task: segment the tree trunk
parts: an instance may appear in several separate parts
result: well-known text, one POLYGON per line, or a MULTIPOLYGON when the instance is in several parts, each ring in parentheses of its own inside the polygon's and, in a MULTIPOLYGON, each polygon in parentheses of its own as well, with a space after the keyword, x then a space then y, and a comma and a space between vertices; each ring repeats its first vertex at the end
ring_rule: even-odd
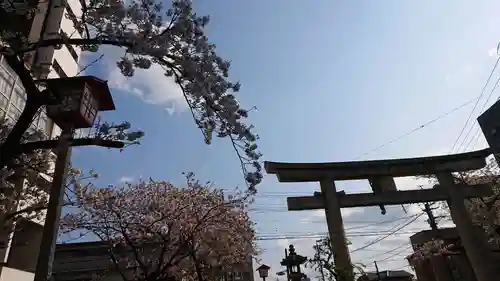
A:
POLYGON ((9 134, 5 141, 0 147, 0 169, 10 164, 12 160, 16 155, 20 148, 21 140, 24 134, 29 127, 38 111, 41 107, 41 104, 32 101, 30 101, 29 97, 24 109, 20 116, 19 120, 16 122, 12 130, 9 134))
POLYGON ((199 263, 197 261, 195 253, 191 254, 192 259, 194 263, 194 264, 198 279, 198 281, 204 281, 203 278, 202 271, 199 263))

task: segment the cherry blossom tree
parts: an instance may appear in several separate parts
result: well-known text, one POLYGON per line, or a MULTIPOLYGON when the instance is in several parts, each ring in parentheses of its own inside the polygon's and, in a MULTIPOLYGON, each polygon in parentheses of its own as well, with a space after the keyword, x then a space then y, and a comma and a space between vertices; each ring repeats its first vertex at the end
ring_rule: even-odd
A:
POLYGON ((209 17, 196 15, 190 0, 173 0, 168 8, 162 1, 148 0, 96 0, 80 1, 82 5, 81 16, 68 15, 76 26, 75 34, 43 35, 37 40, 27 37, 23 21, 38 16, 37 12, 40 5, 48 5, 49 10, 67 4, 64 0, 33 1, 23 0, 2 0, 0 13, 9 23, 2 20, 0 34, 3 44, 0 50, 13 70, 18 74, 27 92, 26 106, 10 135, 0 149, 0 166, 3 167, 12 158, 23 132, 28 128, 30 120, 40 107, 58 101, 47 91, 39 88, 33 77, 43 76, 48 71, 34 64, 30 71, 25 66, 25 61, 31 61, 33 52, 43 48, 58 48, 64 45, 80 46, 86 52, 98 52, 101 46, 114 46, 117 52, 123 52, 123 56, 116 64, 124 76, 133 76, 135 68, 148 69, 154 64, 164 68, 166 79, 173 79, 182 91, 196 125, 200 130, 207 144, 211 144, 213 136, 229 139, 239 159, 249 190, 253 191, 262 178, 260 156, 256 143, 258 136, 252 132, 253 126, 244 123, 250 111, 241 107, 235 95, 240 90, 240 83, 230 81, 229 76, 230 62, 220 57, 216 52, 215 45, 209 42, 204 30, 209 21, 209 17), (12 24, 15 19, 20 25, 12 24))
POLYGON ((216 275, 231 270, 248 261, 249 257, 257 254, 255 243, 255 234, 252 223, 245 210, 248 195, 232 197, 225 195, 223 190, 215 188, 209 183, 202 184, 194 179, 192 174, 188 174, 186 187, 177 187, 168 182, 151 180, 117 187, 97 188, 92 186, 78 190, 78 212, 70 212, 62 218, 61 233, 83 232, 92 234, 99 239, 106 242, 109 248, 112 269, 125 280, 141 280, 146 281, 176 279, 204 281, 202 280, 214 280, 216 275))
POLYGON ((418 245, 413 253, 406 257, 411 266, 415 266, 419 264, 423 261, 432 257, 433 256, 439 256, 455 254, 457 253, 455 248, 456 248, 454 244, 445 243, 442 239, 433 239, 426 242, 421 245, 418 245))

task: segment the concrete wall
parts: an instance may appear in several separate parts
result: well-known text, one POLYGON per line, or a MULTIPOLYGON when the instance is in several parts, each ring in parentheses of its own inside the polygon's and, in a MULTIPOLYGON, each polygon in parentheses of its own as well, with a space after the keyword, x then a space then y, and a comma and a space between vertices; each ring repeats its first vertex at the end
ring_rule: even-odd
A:
POLYGON ((33 281, 34 279, 34 274, 30 272, 27 272, 15 269, 5 266, 1 266, 0 269, 0 281, 33 281))
POLYGON ((12 268, 30 272, 35 272, 38 254, 42 236, 43 227, 35 223, 25 221, 27 222, 20 223, 16 226, 16 230, 13 236, 12 244, 7 262, 7 265, 12 268))

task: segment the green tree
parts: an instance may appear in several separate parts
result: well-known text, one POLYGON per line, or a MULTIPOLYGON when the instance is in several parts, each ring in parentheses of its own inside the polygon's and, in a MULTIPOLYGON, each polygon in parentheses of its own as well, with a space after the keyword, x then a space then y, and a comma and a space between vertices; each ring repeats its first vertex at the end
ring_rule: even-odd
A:
MULTIPOLYGON (((335 255, 331 243, 330 238, 331 237, 327 236, 316 241, 316 243, 313 247, 314 251, 314 257, 308 260, 307 265, 312 267, 316 272, 320 273, 319 280, 324 281, 328 281, 339 280, 338 277, 342 270, 335 265, 335 255)), ((365 266, 359 263, 353 264, 355 274, 363 274, 365 266)), ((346 243, 351 244, 347 240, 346 243)))

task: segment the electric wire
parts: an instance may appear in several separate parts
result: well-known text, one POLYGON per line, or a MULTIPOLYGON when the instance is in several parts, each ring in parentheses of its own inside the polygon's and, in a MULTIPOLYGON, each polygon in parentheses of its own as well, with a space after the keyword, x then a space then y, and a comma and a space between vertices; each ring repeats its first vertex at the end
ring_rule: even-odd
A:
MULTIPOLYGON (((345 231, 355 230, 367 228, 374 226, 377 226, 383 224, 388 224, 399 221, 408 219, 414 217, 414 215, 411 216, 395 217, 388 220, 380 221, 350 221, 348 220, 344 221, 344 224, 362 224, 364 225, 353 226, 345 228, 345 231)), ((318 220, 314 222, 316 222, 325 224, 326 222, 324 219, 322 220, 318 220)), ((304 223, 308 223, 312 221, 308 221, 304 223)), ((259 234, 264 235, 264 232, 259 234)), ((274 234, 276 233, 271 233, 274 234)))
POLYGON ((379 262, 381 262, 389 260, 394 257, 398 256, 399 255, 405 251, 412 248, 412 245, 408 245, 407 247, 401 247, 397 248, 402 250, 395 252, 391 255, 383 259, 379 260, 379 262))
MULTIPOLYGON (((258 237, 255 239, 259 241, 278 240, 291 240, 312 239, 316 239, 314 238, 320 239, 325 237, 325 236, 329 234, 325 232, 326 233, 322 233, 307 235, 293 235, 287 236, 265 237, 258 237)), ((361 237, 368 237, 381 236, 381 235, 388 236, 384 238, 384 239, 390 236, 395 235, 400 235, 413 234, 416 232, 414 231, 408 231, 406 232, 400 232, 396 234, 392 232, 382 232, 364 233, 350 234, 346 234, 347 239, 348 238, 361 237)), ((363 250, 365 249, 356 249, 356 251, 363 250)), ((382 238, 380 241, 383 240, 382 238)))
MULTIPOLYGON (((381 253, 378 253, 374 255, 370 256, 365 259, 369 260, 373 260, 378 258, 379 257, 389 254, 393 253, 406 246, 408 248, 409 248, 407 243, 405 243, 389 250, 385 251, 381 253)), ((378 262, 383 261, 389 259, 394 256, 391 256, 381 260, 377 260, 378 262)), ((411 248, 411 245, 410 246, 411 248)))
MULTIPOLYGON (((396 226, 391 229, 386 231, 366 232, 355 232, 346 234, 346 237, 360 237, 379 236, 383 236, 353 251, 354 252, 365 249, 370 246, 383 240, 391 236, 396 235, 407 234, 411 234, 415 232, 415 230, 409 231, 404 233, 400 231, 407 226, 415 221, 425 213, 421 213, 410 217, 411 219, 402 224, 403 225, 396 226)), ((272 235, 262 235, 257 237, 257 240, 265 241, 266 240, 273 240, 296 239, 303 239, 322 238, 329 234, 326 232, 315 232, 317 233, 312 233, 297 235, 284 235, 280 234, 272 235)))
MULTIPOLYGON (((476 102, 473 107, 468 117, 459 134, 452 147, 450 151, 450 153, 452 153, 459 141, 464 132, 465 129, 469 123, 474 112, 479 102, 479 101, 482 97, 497 67, 500 61, 500 56, 499 56, 496 61, 494 66, 491 71, 489 76, 485 83, 479 96, 477 97, 476 102)), ((498 52, 498 45, 497 47, 497 54, 498 52)))
POLYGON ((399 136, 394 138, 389 141, 374 148, 355 158, 354 160, 358 160, 389 145, 394 143, 430 125, 448 116, 458 110, 470 104, 478 99, 477 97, 474 98, 458 106, 439 116, 417 127, 412 130, 405 133, 399 136))
MULTIPOLYGON (((261 234, 257 233, 257 238, 277 238, 288 237, 292 238, 297 237, 297 238, 316 237, 324 238, 328 236, 329 233, 325 231, 322 232, 318 231, 317 232, 287 233, 265 234, 261 234)), ((374 230, 370 231, 356 231, 348 232, 345 236, 354 236, 352 237, 361 236, 361 237, 365 236, 382 235, 391 233, 391 230, 374 230)), ((409 229, 405 232, 400 232, 393 234, 396 235, 405 234, 409 233, 413 233, 422 229, 419 228, 417 229, 409 229)))
MULTIPOLYGON (((488 103, 500 82, 500 76, 499 76, 489 94, 486 100, 483 104, 482 107, 479 111, 481 115, 484 111, 488 103)), ((471 143, 479 134, 480 127, 478 125, 475 132, 473 136, 464 148, 463 151, 466 151, 469 146, 471 143)), ((472 125, 467 133, 463 139, 459 147, 458 146, 458 150, 460 150, 465 142, 465 141, 472 131, 472 129, 475 127, 472 125)))
POLYGON ((389 232, 389 233, 370 242, 352 251, 353 252, 355 252, 360 251, 369 247, 375 244, 380 242, 380 241, 384 240, 393 235, 410 224, 414 222, 423 215, 426 214, 423 212, 418 215, 417 215, 412 219, 408 221, 402 225, 398 227, 394 230, 389 232))

